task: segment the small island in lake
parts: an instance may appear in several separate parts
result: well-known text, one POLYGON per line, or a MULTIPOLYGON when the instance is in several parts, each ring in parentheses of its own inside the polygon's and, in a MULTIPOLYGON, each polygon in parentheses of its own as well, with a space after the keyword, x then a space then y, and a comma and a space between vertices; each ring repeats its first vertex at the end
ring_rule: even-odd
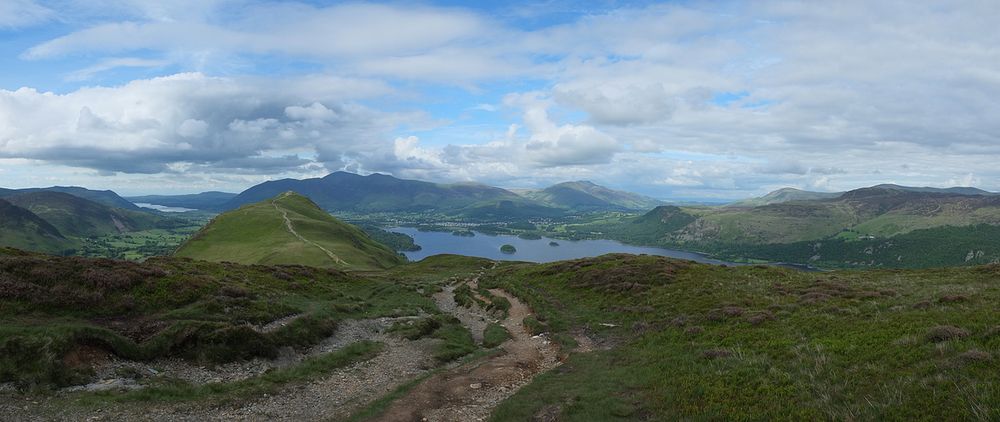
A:
POLYGON ((475 233, 469 230, 456 230, 451 233, 451 234, 455 236, 464 237, 474 237, 475 233))
POLYGON ((516 248, 512 245, 508 244, 506 244, 502 246, 501 245, 500 250, 501 252, 507 254, 512 254, 516 253, 516 248))
POLYGON ((559 242, 551 241, 549 243, 549 246, 555 247, 560 246, 559 242))

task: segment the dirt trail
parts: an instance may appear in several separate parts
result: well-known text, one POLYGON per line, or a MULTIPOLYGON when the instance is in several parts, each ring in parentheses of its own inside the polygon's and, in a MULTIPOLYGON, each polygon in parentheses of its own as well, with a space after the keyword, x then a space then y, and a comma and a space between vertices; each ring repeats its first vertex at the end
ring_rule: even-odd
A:
MULTIPOLYGON (((277 366, 289 366, 307 357, 328 353, 360 340, 372 340, 386 343, 385 351, 370 360, 341 368, 314 380, 286 385, 275 393, 222 403, 203 402, 173 403, 108 403, 96 408, 68 406, 49 399, 62 397, 72 398, 63 392, 44 398, 0 391, 0 420, 35 421, 76 421, 80 420, 103 421, 136 420, 161 421, 291 421, 342 420, 374 400, 387 394, 406 381, 424 374, 437 364, 433 358, 434 340, 428 339, 409 341, 387 332, 392 323, 407 317, 344 321, 333 336, 310 349, 304 354, 286 362, 272 362, 277 366)), ((172 375, 197 383, 203 383, 214 377, 233 377, 229 381, 246 378, 263 372, 266 368, 226 365, 234 374, 225 374, 222 367, 215 370, 184 364, 185 368, 173 368, 172 375)))
MULTIPOLYGON (((512 338, 502 345, 503 352, 499 355, 471 362, 431 377, 392 404, 383 415, 375 420, 404 422, 421 421, 478 421, 487 419, 497 405, 529 382, 535 376, 558 365, 558 348, 543 337, 529 335, 523 325, 524 318, 532 314, 529 308, 516 298, 499 289, 492 289, 490 293, 507 299, 512 303, 507 317, 501 323, 511 334, 512 338)), ((478 278, 469 281, 477 282, 478 278)))
POLYGON ((287 215, 287 211, 282 208, 277 204, 276 200, 289 196, 289 193, 285 192, 281 197, 276 199, 271 202, 275 209, 281 213, 288 231, 294 236, 301 241, 316 247, 322 251, 332 260, 337 264, 342 265, 348 265, 348 264, 331 251, 322 246, 317 243, 307 239, 299 234, 295 229, 291 221, 287 215))

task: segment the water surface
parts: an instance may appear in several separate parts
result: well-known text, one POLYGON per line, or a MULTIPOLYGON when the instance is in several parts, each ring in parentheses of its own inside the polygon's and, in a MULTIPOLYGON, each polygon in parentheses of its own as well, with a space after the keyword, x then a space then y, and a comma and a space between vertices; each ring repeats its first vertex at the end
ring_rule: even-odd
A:
POLYGON ((733 263, 710 258, 698 253, 654 247, 634 246, 611 240, 584 240, 574 241, 546 238, 535 240, 528 240, 510 235, 489 235, 478 232, 472 237, 456 236, 446 232, 422 232, 414 228, 402 227, 389 230, 409 235, 423 248, 419 251, 403 253, 412 261, 418 261, 426 257, 439 254, 455 254, 480 257, 496 260, 510 260, 536 262, 540 263, 598 256, 611 253, 644 254, 691 260, 703 263, 737 265, 733 263), (516 248, 517 252, 513 254, 500 253, 500 247, 505 244, 510 244, 516 248), (560 246, 550 246, 550 242, 556 242, 560 246))
POLYGON ((146 203, 135 203, 135 205, 141 208, 146 208, 168 213, 180 213, 194 211, 198 211, 195 209, 186 208, 178 207, 172 207, 154 204, 146 203))

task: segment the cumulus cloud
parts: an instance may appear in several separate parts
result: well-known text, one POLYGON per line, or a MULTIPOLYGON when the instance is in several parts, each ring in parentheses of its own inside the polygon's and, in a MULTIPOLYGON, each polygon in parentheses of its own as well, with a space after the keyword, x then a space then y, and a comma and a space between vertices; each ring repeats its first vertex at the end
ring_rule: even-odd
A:
POLYGON ((550 101, 539 97, 537 93, 506 96, 505 105, 523 108, 523 120, 530 136, 525 146, 529 160, 540 166, 547 167, 598 164, 611 162, 615 154, 622 150, 620 143, 612 137, 589 125, 558 124, 549 117, 548 109, 551 105, 550 101))
MULTIPOLYGON (((85 78, 123 66, 157 65, 122 57, 162 57, 182 68, 197 68, 190 58, 202 54, 249 61, 304 62, 330 72, 314 76, 213 78, 196 73, 56 94, 25 90, 0 92, 0 155, 53 161, 109 171, 172 171, 180 163, 259 165, 265 171, 321 165, 445 180, 470 180, 532 184, 560 178, 595 179, 614 184, 650 184, 649 193, 737 197, 786 186, 839 190, 891 180, 909 184, 980 183, 999 190, 1000 104, 999 6, 993 2, 963 1, 936 5, 893 0, 876 3, 846 0, 833 9, 780 0, 746 3, 687 3, 579 11, 553 25, 536 20, 524 26, 474 10, 402 4, 345 4, 318 6, 293 2, 269 3, 238 0, 161 2, 118 0, 94 3, 121 8, 127 19, 103 19, 24 51, 23 59, 57 61, 72 57, 95 57, 95 64, 78 72, 85 78), (435 102, 434 109, 489 110, 489 128, 444 138, 438 128, 463 119, 453 115, 430 123, 420 102, 435 102), (395 85, 418 91, 400 94, 395 85), (288 151, 310 162, 299 164, 288 151), (450 95, 456 85, 464 94, 450 95)), ((33 1, 19 0, 3 4, 36 5, 33 1)))
POLYGON ((295 92, 272 91, 269 84, 191 73, 131 82, 123 86, 85 88, 63 95, 39 92, 28 88, 11 91, 0 90, 0 146, 0 156, 8 158, 26 158, 91 168, 107 172, 152 173, 172 171, 174 164, 215 165, 221 169, 250 168, 263 172, 300 167, 311 161, 280 154, 288 150, 301 150, 314 157, 321 151, 337 150, 340 155, 364 154, 391 146, 377 139, 401 121, 415 116, 399 116, 379 112, 333 97, 311 96, 304 99, 295 92))

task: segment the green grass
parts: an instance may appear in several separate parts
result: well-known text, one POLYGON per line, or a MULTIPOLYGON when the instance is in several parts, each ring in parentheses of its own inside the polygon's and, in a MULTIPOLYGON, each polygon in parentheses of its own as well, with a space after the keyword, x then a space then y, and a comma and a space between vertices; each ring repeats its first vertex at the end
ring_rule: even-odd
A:
POLYGON ((470 332, 463 326, 457 318, 446 314, 438 314, 430 316, 410 321, 398 322, 391 327, 390 331, 406 339, 415 340, 426 337, 430 337, 442 340, 435 346, 434 357, 440 362, 449 362, 478 350, 470 332))
POLYGON ((483 347, 490 348, 497 347, 511 337, 510 333, 501 324, 491 323, 485 328, 483 338, 483 347))
POLYGON ((363 270, 385 268, 399 264, 404 261, 391 249, 374 241, 360 229, 345 223, 324 212, 307 198, 295 193, 247 206, 218 216, 176 252, 177 256, 220 262, 224 261, 248 264, 293 264, 363 270), (290 233, 283 217, 283 211, 294 229, 305 241, 290 233), (331 252, 336 258, 331 258, 321 247, 331 252))
POLYGON ((507 263, 481 282, 485 285, 502 286, 528 302, 554 336, 581 329, 616 346, 610 350, 571 355, 564 365, 536 379, 497 409, 492 420, 528 420, 540 412, 555 412, 564 420, 914 420, 997 419, 1000 415, 1000 326, 995 317, 995 305, 1000 299, 1000 266, 959 269, 810 273, 767 267, 721 268, 652 257, 614 256, 541 265, 507 263))

